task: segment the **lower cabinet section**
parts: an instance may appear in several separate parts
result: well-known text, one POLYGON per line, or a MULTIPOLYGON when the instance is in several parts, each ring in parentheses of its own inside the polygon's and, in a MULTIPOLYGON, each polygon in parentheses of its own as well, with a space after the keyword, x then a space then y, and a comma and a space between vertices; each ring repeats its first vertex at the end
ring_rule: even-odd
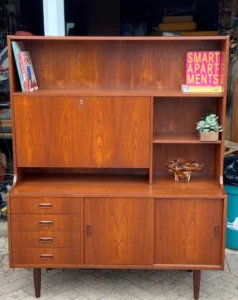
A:
POLYGON ((222 265, 222 252, 223 230, 223 199, 155 199, 155 230, 154 253, 154 263, 159 264, 182 265, 180 264, 199 265, 222 265))
MULTIPOLYGON (((61 208, 58 209, 56 197, 51 209, 56 213, 38 214, 34 213, 36 206, 38 210, 38 202, 33 200, 32 211, 28 208, 28 213, 24 214, 22 204, 15 205, 15 213, 10 213, 10 231, 11 265, 45 265, 50 266, 71 265, 79 265, 84 264, 88 266, 105 265, 120 265, 126 268, 126 264, 140 267, 147 266, 155 267, 160 265, 165 269, 167 264, 169 268, 178 268, 188 266, 199 268, 213 266, 218 269, 223 263, 223 244, 224 240, 223 231, 224 199, 160 199, 146 198, 94 197, 81 199, 75 198, 80 206, 80 214, 73 214, 72 210, 64 215, 61 208)), ((59 200, 67 208, 67 199, 59 200)), ((47 204, 52 200, 47 198, 47 204)), ((25 202, 20 198, 21 203, 25 202)))
POLYGON ((82 264, 82 253, 80 248, 62 248, 58 249, 50 248, 12 248, 13 264, 16 265, 38 265, 36 264, 43 265, 56 266, 57 264, 60 268, 60 265, 71 265, 82 264))
POLYGON ((137 265, 153 265, 153 250, 154 228, 154 199, 146 198, 84 198, 84 208, 85 242, 85 264, 118 265, 122 264, 137 265))

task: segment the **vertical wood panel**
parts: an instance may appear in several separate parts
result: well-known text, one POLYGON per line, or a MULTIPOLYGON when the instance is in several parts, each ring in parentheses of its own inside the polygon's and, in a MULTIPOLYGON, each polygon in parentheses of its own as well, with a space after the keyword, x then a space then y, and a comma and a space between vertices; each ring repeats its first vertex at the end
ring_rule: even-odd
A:
POLYGON ((85 264, 103 264, 107 265, 116 264, 153 264, 153 228, 154 224, 153 211, 153 199, 127 198, 84 198, 84 227, 91 226, 90 237, 85 231, 85 264))
POLYGON ((68 41, 64 40, 60 41, 51 40, 43 41, 27 41, 27 49, 30 51, 39 86, 43 89, 48 88, 122 88, 152 88, 167 89, 180 88, 185 79, 185 63, 186 51, 192 51, 219 50, 219 42, 214 40, 209 41, 195 40, 183 42, 174 40, 162 41, 68 41), (57 49, 57 57, 55 54, 55 49, 57 49), (42 50, 39 56, 39 48, 42 50), (42 72, 42 66, 44 66, 44 72, 42 72))
POLYGON ((232 107, 232 115, 231 132, 231 140, 234 142, 238 143, 238 79, 237 77, 234 81, 233 86, 233 97, 232 102, 233 100, 232 107))
POLYGON ((154 110, 154 97, 151 97, 151 121, 150 119, 151 127, 151 132, 150 137, 151 135, 150 148, 150 158, 149 175, 149 184, 151 185, 153 182, 153 132, 154 128, 153 124, 154 110))
POLYGON ((17 128, 16 133, 17 146, 18 166, 23 167, 74 167, 129 168, 149 168, 150 140, 150 134, 151 130, 150 126, 151 110, 149 97, 51 97, 47 99, 46 97, 15 97, 15 115, 17 128))
MULTIPOLYGON (((228 70, 229 54, 230 40, 228 36, 226 40, 226 41, 222 43, 221 44, 221 72, 220 77, 221 83, 224 87, 224 96, 222 100, 222 104, 220 110, 220 118, 223 129, 225 132, 226 125, 226 113, 227 93, 227 87, 228 81, 227 83, 228 70)), ((223 184, 223 179, 224 151, 224 147, 225 133, 224 131, 222 134, 222 146, 219 151, 216 158, 216 161, 218 161, 219 168, 217 169, 216 176, 220 183, 223 184)))
POLYGON ((223 236, 222 231, 223 225, 223 199, 171 199, 159 200, 155 200, 155 246, 154 263, 163 264, 201 264, 218 265, 222 264, 221 255, 222 240, 223 236), (215 237, 216 233, 220 236, 215 237))
MULTIPOLYGON (((48 108, 48 103, 46 98, 41 98, 37 97, 33 98, 22 96, 24 97, 15 97, 14 100, 15 129, 16 139, 16 145, 17 165, 18 167, 25 166, 29 166, 33 167, 38 166, 48 166, 48 148, 52 141, 49 140, 49 136, 50 128, 49 123, 51 117, 48 108)), ((51 130, 58 130, 57 128, 53 129, 51 130)))

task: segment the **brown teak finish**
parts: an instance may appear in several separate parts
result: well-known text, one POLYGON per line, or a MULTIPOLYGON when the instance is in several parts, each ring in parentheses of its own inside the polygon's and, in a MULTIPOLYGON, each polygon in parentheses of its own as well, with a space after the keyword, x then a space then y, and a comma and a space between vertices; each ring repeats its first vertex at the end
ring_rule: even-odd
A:
POLYGON ((81 255, 81 248, 40 248, 21 248, 20 250, 16 248, 12 248, 13 254, 13 263, 17 265, 33 265, 39 267, 45 266, 46 267, 53 266, 54 264, 71 265, 78 264, 78 265, 82 264, 81 255))
POLYGON ((153 264, 153 225, 154 227, 153 209, 154 199, 142 198, 84 198, 84 215, 85 239, 85 263, 94 265, 98 264, 111 265, 123 264, 128 265, 153 264))
POLYGON ((223 236, 222 227, 223 229, 223 212, 224 206, 223 199, 155 199, 155 238, 154 263, 159 264, 171 264, 204 265, 208 264, 215 265, 222 265, 221 247, 223 236))
POLYGON ((49 98, 45 97, 15 97, 15 114, 18 167, 82 167, 91 168, 95 167, 134 168, 149 168, 149 162, 150 102, 148 97, 55 97, 49 98), (23 145, 26 145, 25 151, 22 150, 23 145))
POLYGON ((12 231, 12 247, 15 248, 65 248, 81 248, 81 231, 62 231, 42 230, 37 231, 12 231))
POLYGON ((52 198, 54 197, 46 198, 35 198, 25 197, 23 198, 19 198, 16 200, 11 201, 11 214, 67 214, 80 214, 82 213, 80 204, 83 199, 77 198, 52 198))
POLYGON ((40 297, 41 283, 41 270, 40 268, 36 268, 34 269, 33 270, 33 276, 34 280, 35 294, 36 298, 39 298, 40 297))
POLYGON ((102 89, 180 89, 181 85, 185 79, 185 52, 191 50, 203 51, 206 50, 218 50, 223 41, 215 40, 206 41, 187 39, 186 43, 182 43, 175 40, 158 41, 154 40, 112 40, 99 41, 95 39, 90 41, 82 40, 52 40, 25 41, 30 52, 38 82, 41 89, 60 89, 64 88, 73 89, 89 89, 89 90, 102 89), (44 66, 44 72, 42 72, 42 66, 44 66), (57 56, 54 50, 57 49, 57 56), (40 49, 41 55, 38 54, 40 49))
POLYGON ((118 268, 177 269, 194 270, 194 297, 198 300, 201 270, 218 270, 224 268, 224 254, 226 211, 226 196, 224 192, 222 176, 223 172, 224 132, 220 133, 219 141, 201 143, 194 125, 207 109, 219 116, 220 123, 225 129, 225 120, 229 37, 28 37, 10 36, 8 40, 11 103, 13 127, 14 184, 8 196, 10 267, 34 267, 34 281, 36 298, 40 296, 41 268, 81 267, 90 268, 118 268), (213 94, 204 93, 186 94, 180 91, 185 79, 185 60, 187 51, 221 51, 221 82, 225 92, 213 94), (20 86, 10 42, 22 40, 31 56, 40 90, 28 94, 20 92, 20 86), (191 182, 177 183, 167 170, 164 163, 178 156, 204 163, 204 170, 192 174, 191 182))
POLYGON ((45 231, 43 230, 52 231, 67 231, 71 230, 76 231, 80 231, 81 227, 81 215, 52 215, 44 214, 46 215, 38 214, 11 214, 11 225, 12 231, 39 231, 37 230, 45 231))

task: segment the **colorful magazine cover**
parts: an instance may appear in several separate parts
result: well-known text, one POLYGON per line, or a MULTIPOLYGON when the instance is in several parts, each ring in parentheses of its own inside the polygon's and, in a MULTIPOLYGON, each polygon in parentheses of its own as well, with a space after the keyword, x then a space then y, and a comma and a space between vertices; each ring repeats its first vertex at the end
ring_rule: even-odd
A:
POLYGON ((13 41, 12 44, 13 51, 16 64, 18 74, 22 91, 23 92, 25 92, 24 84, 23 79, 23 75, 22 75, 19 61, 18 54, 20 52, 25 51, 25 47, 24 43, 20 41, 20 42, 13 41))
POLYGON ((21 69, 22 72, 24 85, 26 92, 31 92, 38 89, 38 87, 36 79, 35 74, 32 63, 30 55, 28 51, 25 51, 18 53, 21 69))

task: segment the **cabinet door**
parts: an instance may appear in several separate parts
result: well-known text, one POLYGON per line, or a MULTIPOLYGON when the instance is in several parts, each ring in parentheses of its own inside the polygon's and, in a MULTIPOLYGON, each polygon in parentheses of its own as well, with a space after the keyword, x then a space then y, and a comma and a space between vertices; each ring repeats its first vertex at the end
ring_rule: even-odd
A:
POLYGON ((153 209, 153 199, 131 198, 84 198, 84 213, 85 239, 85 264, 118 265, 124 264, 143 265, 153 264, 153 228, 154 224, 153 209))
POLYGON ((149 168, 150 125, 150 97, 48 97, 50 98, 32 96, 14 97, 15 113, 16 143, 17 161, 18 167, 74 167, 129 168, 149 168))
POLYGON ((221 253, 222 249, 223 215, 223 199, 155 199, 155 241, 154 264, 172 264, 215 265, 221 265, 222 254, 221 253))

